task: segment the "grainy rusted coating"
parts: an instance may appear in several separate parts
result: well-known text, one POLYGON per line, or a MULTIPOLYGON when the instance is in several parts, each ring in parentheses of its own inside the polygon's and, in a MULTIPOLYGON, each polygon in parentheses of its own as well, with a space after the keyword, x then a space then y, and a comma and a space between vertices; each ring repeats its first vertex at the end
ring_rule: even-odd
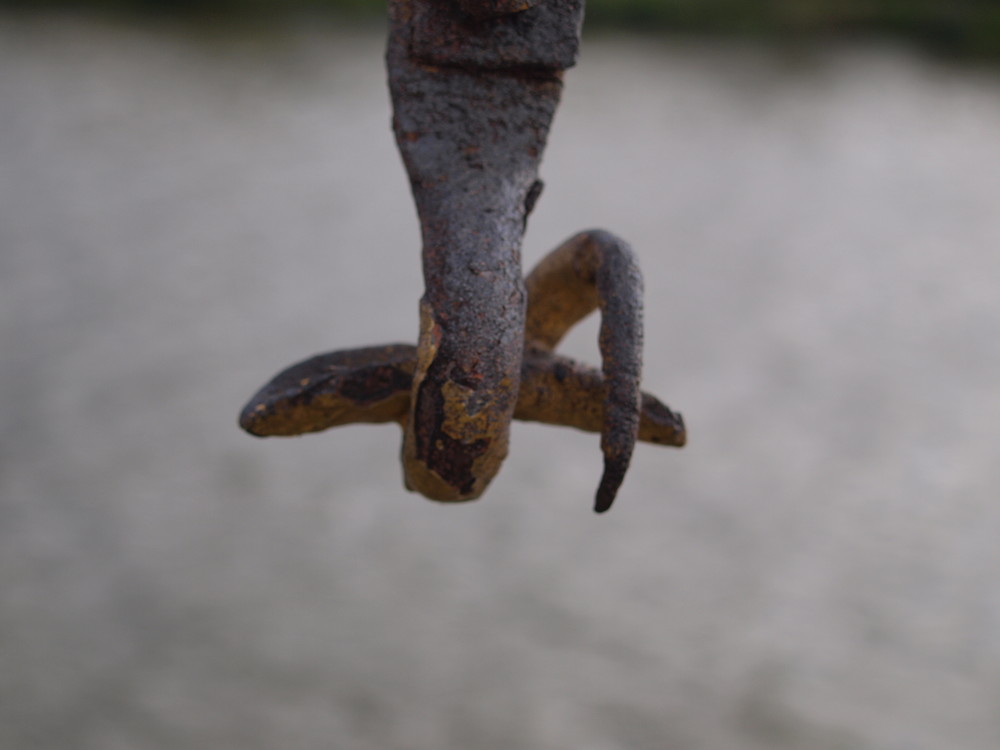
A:
MULTIPOLYGON (((594 507, 599 513, 608 509, 627 469, 636 438, 645 442, 681 448, 687 440, 683 419, 651 395, 639 392, 641 333, 641 282, 632 252, 624 242, 603 231, 589 231, 574 236, 542 260, 525 280, 528 294, 526 339, 513 418, 572 427, 602 434, 605 468, 594 507), (551 351, 574 324, 598 307, 602 313, 600 340, 603 373, 551 351)), ((410 416, 412 383, 421 355, 413 345, 396 344, 318 355, 284 370, 261 389, 244 408, 240 421, 244 429, 257 436, 294 435, 355 422, 398 422, 405 427, 410 416)), ((447 416, 461 422, 462 414, 447 416)))
POLYGON ((509 427, 518 394, 523 343, 525 298, 520 259, 521 240, 530 207, 537 194, 538 166, 561 91, 560 71, 574 61, 576 33, 567 36, 566 18, 578 29, 581 6, 579 0, 550 0, 517 14, 478 19, 455 9, 453 4, 428 0, 390 0, 391 28, 387 58, 397 143, 407 170, 422 227, 425 292, 421 303, 419 351, 403 451, 406 485, 436 500, 455 501, 477 498, 495 475, 508 451, 509 427))
POLYGON ((401 422, 409 409, 411 389, 416 362, 416 349, 413 345, 398 344, 339 351, 318 355, 283 370, 251 398, 240 415, 240 425, 246 431, 257 436, 291 436, 320 431, 333 427, 353 423, 401 422))
POLYGON ((642 279, 632 250, 625 242, 603 230, 592 230, 576 235, 551 253, 532 272, 526 281, 529 294, 526 335, 529 346, 544 350, 552 350, 568 329, 599 306, 602 314, 599 339, 604 375, 604 409, 601 447, 605 457, 605 467, 594 509, 601 513, 610 507, 628 467, 638 432, 642 343, 642 279))
POLYGON ((627 470, 636 439, 680 448, 687 440, 682 417, 639 389, 642 340, 642 282, 632 250, 622 241, 601 229, 580 233, 552 252, 523 280, 519 252, 527 218, 542 189, 537 170, 562 87, 561 72, 575 62, 584 0, 389 0, 391 25, 387 57, 395 136, 408 174, 422 228, 425 291, 420 303, 419 345, 400 344, 321 354, 282 371, 250 400, 239 418, 244 429, 257 436, 302 434, 353 422, 398 422, 404 429, 403 462, 406 486, 438 501, 462 501, 478 497, 496 474, 507 452, 511 418, 565 425, 600 433, 605 466, 594 506, 599 513, 609 508, 627 470), (600 307, 602 373, 552 352, 570 327, 600 307))
MULTIPOLYGON (((249 433, 259 437, 300 435, 352 423, 405 423, 408 416, 412 376, 416 366, 417 347, 407 344, 337 351, 312 357, 281 372, 251 398, 240 416, 240 425, 249 433)), ((515 419, 576 428, 588 432, 601 432, 604 427, 604 379, 600 371, 568 358, 546 352, 527 352, 522 362, 521 385, 514 415, 515 419)), ((638 440, 677 448, 685 445, 686 435, 682 418, 649 393, 642 393, 638 440)))
POLYGON ((479 18, 493 17, 522 11, 538 5, 542 0, 457 0, 460 8, 469 15, 479 18))

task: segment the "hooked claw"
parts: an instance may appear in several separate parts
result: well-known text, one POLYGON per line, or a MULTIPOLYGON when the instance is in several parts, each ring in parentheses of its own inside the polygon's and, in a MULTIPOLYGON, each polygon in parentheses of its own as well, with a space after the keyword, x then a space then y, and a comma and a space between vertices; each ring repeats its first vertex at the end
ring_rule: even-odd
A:
MULTIPOLYGON (((596 496, 595 511, 601 513, 610 508, 630 462, 635 440, 680 448, 687 442, 683 418, 653 396, 639 391, 642 335, 641 314, 641 279, 632 252, 625 243, 605 231, 579 233, 544 258, 525 280, 528 296, 524 351, 513 418, 565 426, 602 434, 605 468, 596 496), (599 306, 602 312, 600 339, 604 373, 553 352, 556 346, 570 328, 599 306)), ((395 344, 320 354, 283 370, 250 399, 240 415, 240 425, 256 436, 288 436, 319 431, 346 424, 396 422, 405 426, 410 413, 413 380, 419 352, 414 345, 395 344)))
POLYGON ((403 428, 403 465, 405 486, 435 500, 454 502, 480 497, 506 457, 511 419, 534 420, 600 432, 605 466, 594 504, 599 514, 610 507, 625 475, 637 439, 681 447, 686 440, 682 418, 639 389, 642 341, 642 280, 629 245, 605 231, 580 232, 547 256, 525 280, 521 274, 520 248, 526 222, 541 190, 538 167, 562 87, 562 72, 576 62, 584 0, 418 0, 389 0, 391 23, 387 55, 394 130, 420 218, 425 289, 418 346, 400 344, 324 354, 282 371, 251 400, 240 417, 242 427, 255 435, 294 435, 352 422, 399 422, 403 428), (556 345, 573 325, 599 306, 603 318, 599 335, 602 373, 554 354, 556 345))

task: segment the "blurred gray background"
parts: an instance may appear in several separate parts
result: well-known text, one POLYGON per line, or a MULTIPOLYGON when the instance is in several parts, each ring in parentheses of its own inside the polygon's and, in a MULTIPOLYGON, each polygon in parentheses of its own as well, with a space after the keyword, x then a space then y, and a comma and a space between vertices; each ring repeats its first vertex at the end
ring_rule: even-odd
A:
MULTIPOLYGON (((543 167, 547 188, 531 221, 524 250, 527 266, 577 229, 602 225, 631 240, 645 270, 647 307, 645 386, 686 415, 691 443, 681 452, 642 445, 614 509, 600 518, 589 511, 601 464, 597 436, 517 423, 509 460, 483 500, 451 508, 403 491, 395 426, 357 426, 299 439, 254 440, 236 428, 238 408, 276 370, 317 351, 416 339, 420 277, 416 218, 390 131, 380 28, 300 21, 233 32, 181 23, 1 14, 0 30, 0 748, 107 750, 186 748, 473 750, 996 750, 1000 745, 1000 209, 1000 76, 994 67, 934 60, 899 41, 845 40, 785 48, 744 41, 600 34, 589 37, 568 83, 543 167)), ((596 320, 574 332, 564 350, 596 363, 596 320)))

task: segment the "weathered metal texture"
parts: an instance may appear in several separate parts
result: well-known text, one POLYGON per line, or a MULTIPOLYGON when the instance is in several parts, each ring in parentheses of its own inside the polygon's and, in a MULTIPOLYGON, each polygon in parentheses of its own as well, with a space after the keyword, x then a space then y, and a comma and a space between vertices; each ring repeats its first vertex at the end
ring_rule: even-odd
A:
MULTIPOLYGON (((626 244, 609 233, 595 230, 578 234, 545 257, 526 279, 528 299, 524 350, 513 418, 600 432, 606 464, 594 507, 599 513, 609 509, 627 468, 636 440, 681 448, 687 440, 683 419, 656 398, 639 390, 641 347, 641 281, 633 253, 626 244), (570 327, 599 307, 602 313, 600 343, 603 373, 552 351, 570 327)), ((244 408, 240 421, 244 429, 258 436, 295 435, 354 422, 399 422, 405 429, 410 418, 412 385, 421 353, 412 345, 396 344, 318 355, 284 370, 263 387, 244 408)))
POLYGON ((551 253, 532 271, 527 280, 529 296, 526 330, 528 345, 537 349, 552 350, 572 326, 599 306, 602 316, 599 340, 604 376, 604 409, 601 445, 605 461, 605 470, 598 490, 595 508, 599 513, 609 508, 625 475, 638 433, 642 344, 642 279, 632 250, 624 241, 603 230, 592 230, 576 235, 551 253))
POLYGON ((530 208, 538 192, 538 166, 561 91, 561 70, 575 59, 575 45, 567 45, 565 23, 568 14, 579 28, 580 0, 549 0, 522 13, 481 19, 456 11, 452 4, 426 0, 391 0, 388 62, 394 133, 407 170, 422 227, 425 292, 421 302, 421 328, 411 407, 404 438, 403 459, 406 485, 431 498, 444 501, 470 500, 481 495, 507 455, 510 424, 519 388, 525 300, 520 260, 521 239, 530 208))
MULTIPOLYGON (((413 373, 416 367, 417 347, 408 343, 322 353, 284 369, 248 401, 240 416, 240 427, 258 437, 295 436, 353 423, 405 423, 408 416, 413 373)), ((546 352, 527 351, 522 362, 521 385, 513 418, 597 433, 603 431, 605 382, 600 371, 572 359, 546 352)), ((641 392, 639 441, 681 448, 687 439, 682 417, 649 393, 641 392)))
MULTIPOLYGON (((569 358, 548 353, 526 352, 522 365, 522 382, 514 419, 575 428, 588 432, 602 432, 605 428, 605 381, 600 371, 569 358)), ((686 444, 686 431, 683 418, 652 395, 640 391, 638 441, 679 448, 686 444)))
MULTIPOLYGON (((502 8, 523 4, 518 2, 478 3, 472 0, 461 3, 462 12, 456 12, 453 2, 437 0, 390 0, 391 13, 402 13, 409 34, 407 56, 418 64, 459 68, 476 76, 483 71, 535 72, 546 78, 575 65, 583 16, 583 0, 534 0, 521 12, 506 11, 502 8), (469 13, 468 6, 481 10, 469 13)), ((394 24, 391 31, 390 46, 397 40, 394 24)))
POLYGON ((283 370, 248 402, 239 419, 244 429, 257 436, 302 434, 353 422, 398 422, 404 428, 403 461, 405 485, 435 500, 460 501, 478 497, 496 474, 507 453, 511 418, 536 421, 600 432, 605 464, 594 510, 608 510, 626 473, 636 440, 681 447, 687 436, 681 416, 639 389, 642 341, 642 280, 631 248, 617 237, 598 229, 579 233, 551 253, 523 280, 519 250, 527 218, 541 190, 537 169, 561 91, 561 72, 576 60, 584 0, 389 0, 391 26, 387 56, 396 140, 408 173, 422 228, 425 291, 420 303, 419 345, 398 344, 322 354, 283 370), (571 326, 600 307, 602 372, 555 354, 553 350, 571 326))
POLYGON ((339 351, 318 355, 289 367, 279 373, 251 398, 241 413, 239 423, 244 430, 257 436, 294 436, 352 423, 402 422, 409 410, 410 396, 416 364, 416 348, 408 343, 339 351))
POLYGON ((487 18, 519 12, 538 5, 543 0, 457 0, 459 7, 468 15, 479 18, 487 18))

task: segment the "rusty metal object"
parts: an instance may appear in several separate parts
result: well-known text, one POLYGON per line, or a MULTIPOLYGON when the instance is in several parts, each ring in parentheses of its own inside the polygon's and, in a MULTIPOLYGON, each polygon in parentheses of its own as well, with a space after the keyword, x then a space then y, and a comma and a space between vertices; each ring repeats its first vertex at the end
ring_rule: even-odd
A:
POLYGON ((526 282, 529 294, 526 329, 528 347, 551 352, 569 328, 599 306, 602 316, 599 339, 604 377, 603 417, 601 447, 604 455, 605 469, 597 494, 595 509, 601 513, 610 507, 627 470, 638 434, 642 345, 642 280, 634 255, 628 245, 610 233, 595 230, 578 234, 551 253, 532 271, 526 282))
POLYGON ((520 383, 525 298, 520 259, 521 240, 528 214, 539 190, 538 166, 561 92, 561 71, 576 59, 576 34, 566 45, 565 18, 568 13, 577 27, 583 15, 580 0, 549 0, 521 13, 477 18, 455 11, 452 4, 425 0, 390 0, 391 29, 387 58, 395 137, 410 179, 422 228, 425 293, 421 301, 421 326, 411 408, 404 435, 403 457, 406 486, 438 501, 462 501, 480 496, 507 456, 509 431, 520 383))
MULTIPOLYGON (((524 346, 513 418, 600 432, 606 467, 597 494, 595 511, 608 510, 628 466, 635 440, 675 447, 684 446, 687 436, 682 418, 654 397, 639 390, 641 338, 641 280, 633 254, 624 242, 602 230, 577 234, 543 259, 526 279, 528 297, 524 346), (554 348, 573 325, 599 307, 603 316, 599 342, 603 357, 603 372, 554 353, 554 348)), ((397 422, 405 428, 411 418, 411 396, 420 353, 413 345, 397 344, 320 354, 280 372, 249 401, 240 417, 241 427, 257 436, 291 436, 356 422, 397 422)), ((431 424, 464 419, 464 414, 442 415, 431 424)))
MULTIPOLYGON (((402 426, 408 417, 412 376, 416 367, 417 347, 408 343, 322 353, 284 369, 248 401, 240 416, 241 428, 258 437, 291 437, 354 423, 397 423, 402 426)), ((522 361, 521 386, 513 418, 598 433, 604 428, 605 381, 600 371, 569 358, 553 354, 528 351, 522 361)), ((681 448, 687 439, 683 419, 652 395, 641 392, 638 437, 639 441, 681 448)))
POLYGON ((686 438, 682 419, 639 388, 642 340, 641 279, 633 254, 625 243, 599 229, 579 234, 555 250, 524 280, 519 252, 526 221, 542 189, 537 170, 562 87, 562 71, 576 61, 584 0, 389 0, 391 28, 387 56, 395 136, 409 177, 422 228, 425 292, 420 303, 420 333, 417 347, 401 344, 320 355, 283 371, 249 401, 240 424, 256 436, 301 434, 351 422, 398 422, 402 425, 405 486, 438 501, 462 501, 480 497, 507 455, 510 420, 516 418, 568 425, 601 432, 605 466, 594 509, 601 513, 610 506, 627 469, 636 439, 681 446, 686 438), (600 341, 603 374, 552 353, 570 326, 600 306, 602 314, 600 341))

